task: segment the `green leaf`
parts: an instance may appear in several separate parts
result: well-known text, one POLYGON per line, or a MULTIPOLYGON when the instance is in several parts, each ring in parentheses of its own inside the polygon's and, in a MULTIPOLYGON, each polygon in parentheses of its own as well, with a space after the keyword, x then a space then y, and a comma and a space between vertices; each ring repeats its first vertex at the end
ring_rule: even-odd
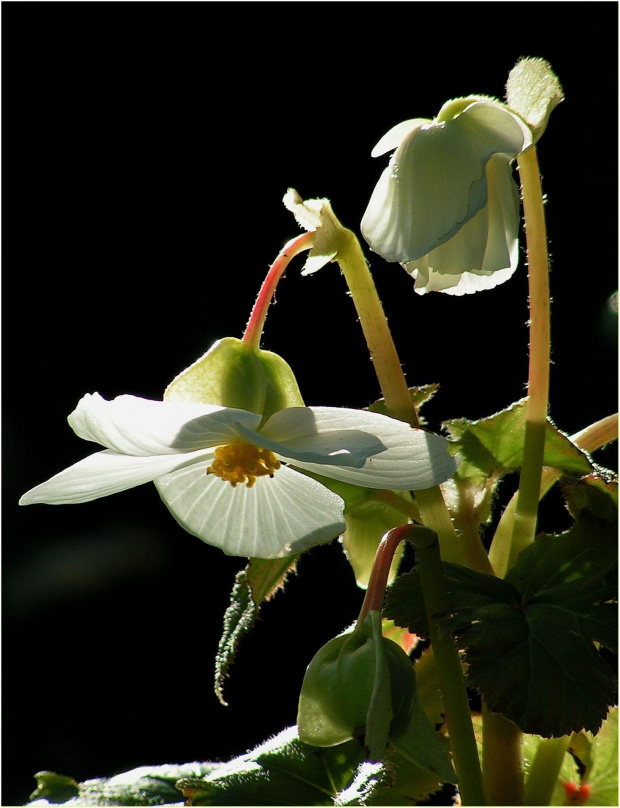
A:
MULTIPOLYGON (((421 407, 435 395, 439 388, 438 383, 434 383, 417 387, 413 387, 409 388, 410 397, 415 409, 420 424, 424 425, 426 422, 420 414, 421 407)), ((389 415, 385 402, 385 398, 380 398, 368 407, 370 411, 385 415, 389 415)))
MULTIPOLYGON (((457 529, 464 529, 461 522, 472 523, 476 526, 487 523, 491 517, 493 495, 500 479, 507 474, 519 468, 522 463, 525 432, 527 398, 494 415, 477 421, 462 419, 445 422, 443 426, 447 428, 453 441, 452 451, 460 455, 461 463, 454 478, 443 486, 447 504, 455 521, 457 529)), ((553 467, 565 475, 586 475, 592 472, 593 467, 587 455, 579 449, 548 419, 546 427, 545 445, 543 462, 545 466, 553 467)))
POLYGON ((619 802, 618 785, 618 707, 612 709, 598 734, 594 737, 590 736, 590 748, 589 752, 590 764, 582 780, 587 782, 590 788, 590 793, 587 805, 618 806, 619 802))
POLYGON ((31 801, 41 799, 45 799, 52 803, 61 804, 79 795, 80 786, 73 778, 47 771, 43 771, 36 774, 37 788, 30 796, 31 801))
POLYGON ((52 804, 67 804, 79 806, 145 806, 178 805, 182 803, 182 793, 175 785, 180 778, 200 777, 217 768, 221 764, 196 762, 182 765, 143 766, 113 777, 88 780, 78 784, 70 778, 47 772, 37 774, 38 789, 31 795, 31 801, 45 799, 52 804))
MULTIPOLYGON (((609 602, 615 595, 615 577, 611 574, 617 559, 617 522, 597 516, 585 506, 571 529, 558 537, 543 535, 525 550, 504 580, 448 563, 443 565, 451 612, 440 621, 444 629, 453 631, 468 663, 468 684, 480 690, 489 708, 505 715, 525 732, 547 737, 564 735, 584 729, 597 732, 615 698, 616 682, 613 670, 597 650, 595 642, 614 648, 617 635, 617 615, 615 606, 609 602)), ((418 576, 412 573, 399 577, 389 592, 384 615, 412 632, 425 636, 427 631, 418 576)))
POLYGON ((222 704, 226 705, 223 694, 223 686, 242 639, 252 628, 258 615, 260 605, 271 598, 284 584, 286 577, 295 568, 297 556, 268 560, 251 558, 247 567, 237 574, 231 595, 231 602, 224 616, 224 630, 218 646, 215 664, 215 693, 222 704))
POLYGON ((359 743, 352 741, 332 747, 318 748, 303 743, 297 738, 297 727, 291 727, 247 754, 234 759, 202 778, 189 778, 177 784, 191 805, 244 806, 266 805, 333 805, 333 798, 349 784, 363 757, 363 750, 359 743))

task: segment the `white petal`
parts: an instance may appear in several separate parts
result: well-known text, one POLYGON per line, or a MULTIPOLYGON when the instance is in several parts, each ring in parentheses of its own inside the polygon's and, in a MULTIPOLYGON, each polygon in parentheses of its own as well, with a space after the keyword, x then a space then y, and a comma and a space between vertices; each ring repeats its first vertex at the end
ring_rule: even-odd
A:
POLYGON ((319 483, 285 466, 276 471, 273 478, 260 477, 251 489, 241 483, 235 487, 213 475, 206 475, 205 465, 194 463, 158 479, 155 483, 165 504, 184 529, 208 543, 220 548, 229 555, 265 558, 274 558, 292 555, 333 539, 344 531, 343 501, 319 483))
POLYGON ((453 238, 421 258, 404 265, 406 270, 416 278, 415 291, 422 294, 432 291, 442 291, 455 296, 492 288, 507 280, 514 272, 518 266, 519 196, 508 159, 502 155, 494 155, 489 161, 486 168, 489 192, 488 204, 465 224, 453 238))
POLYGON ((373 420, 374 414, 342 408, 287 408, 275 413, 260 430, 259 444, 288 460, 362 467, 368 457, 385 450, 385 445, 372 429, 378 422, 373 420))
POLYGON ((382 155, 399 147, 402 141, 415 130, 424 125, 432 124, 432 120, 428 119, 419 118, 401 122, 393 127, 380 139, 371 152, 371 157, 377 157, 382 155))
POLYGON ((393 156, 389 166, 381 177, 374 191, 362 221, 362 232, 372 249, 388 261, 406 263, 420 258, 447 241, 487 203, 487 185, 485 167, 491 156, 498 153, 514 159, 524 145, 525 134, 516 117, 500 105, 487 102, 475 102, 453 120, 417 128, 406 137, 393 156))
POLYGON ((154 401, 124 394, 109 402, 96 393, 84 396, 68 419, 71 426, 79 437, 95 442, 120 453, 137 456, 184 453, 207 447, 224 444, 238 438, 234 423, 239 422, 251 428, 259 425, 261 416, 248 412, 213 405, 175 401, 154 401))
POLYGON ((327 430, 328 425, 340 430, 347 423, 354 437, 350 440, 351 452, 355 447, 356 433, 375 435, 386 449, 376 454, 370 455, 362 467, 358 468, 342 465, 323 465, 301 461, 292 461, 300 468, 338 480, 368 487, 404 490, 419 490, 431 487, 451 477, 456 469, 456 462, 447 451, 447 442, 443 437, 426 432, 420 429, 414 429, 404 422, 371 412, 333 408, 312 408, 319 430, 327 430))
POLYGON ((19 501, 20 506, 38 503, 49 504, 73 504, 89 501, 116 493, 151 481, 157 477, 192 460, 197 456, 203 457, 207 466, 214 455, 203 451, 181 456, 168 455, 141 457, 119 454, 110 450, 106 450, 87 457, 27 492, 19 501))

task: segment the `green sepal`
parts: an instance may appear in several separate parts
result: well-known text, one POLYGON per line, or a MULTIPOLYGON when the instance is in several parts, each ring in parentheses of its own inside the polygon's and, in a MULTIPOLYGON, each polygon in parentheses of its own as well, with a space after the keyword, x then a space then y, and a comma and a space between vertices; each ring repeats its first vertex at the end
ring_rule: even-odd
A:
POLYGON ((401 647, 381 635, 381 618, 378 612, 371 612, 360 626, 330 641, 317 652, 307 669, 300 694, 298 714, 299 737, 303 742, 318 746, 332 746, 356 738, 364 742, 370 760, 381 760, 390 737, 400 735, 407 729, 416 696, 415 673, 410 659, 401 647))
POLYGON ((164 400, 177 400, 211 404, 244 410, 262 415, 265 422, 275 412, 291 407, 303 407, 304 403, 297 382, 289 365, 277 354, 252 347, 244 341, 230 337, 218 341, 198 360, 176 377, 167 388, 164 394, 164 400))
POLYGON ((231 593, 230 604, 224 616, 224 630, 218 646, 215 664, 215 692, 221 704, 226 705, 223 694, 223 686, 230 667, 235 657, 242 639, 252 628, 258 616, 259 608, 263 602, 269 600, 284 584, 288 574, 294 570, 298 556, 269 560, 251 558, 246 568, 238 573, 231 593))

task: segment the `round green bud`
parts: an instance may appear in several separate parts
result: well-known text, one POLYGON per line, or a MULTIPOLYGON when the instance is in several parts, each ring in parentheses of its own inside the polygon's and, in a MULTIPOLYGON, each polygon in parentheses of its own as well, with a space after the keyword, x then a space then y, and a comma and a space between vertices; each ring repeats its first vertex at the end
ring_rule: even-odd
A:
POLYGON ((397 644, 380 635, 380 616, 375 612, 353 631, 333 639, 320 649, 309 665, 302 686, 299 703, 298 722, 299 737, 303 742, 317 746, 333 746, 355 738, 362 740, 372 751, 374 756, 380 756, 391 736, 399 736, 409 724, 416 696, 415 674, 410 658, 397 644))

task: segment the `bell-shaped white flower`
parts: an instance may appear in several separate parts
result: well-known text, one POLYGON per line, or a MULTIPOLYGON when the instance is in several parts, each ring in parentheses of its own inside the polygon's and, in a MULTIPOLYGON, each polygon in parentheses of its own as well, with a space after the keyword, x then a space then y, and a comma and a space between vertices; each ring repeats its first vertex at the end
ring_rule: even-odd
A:
POLYGON ((421 294, 433 290, 459 294, 490 288, 506 280, 515 271, 518 261, 519 202, 517 187, 512 177, 511 161, 532 143, 532 134, 521 118, 498 101, 478 96, 447 102, 435 120, 415 119, 398 124, 379 141, 371 155, 376 156, 395 150, 373 193, 361 224, 362 233, 372 249, 388 261, 401 263, 416 279, 415 290, 421 294))
POLYGON ((262 424, 260 415, 239 409, 184 401, 154 401, 125 395, 108 402, 96 393, 83 397, 68 421, 78 436, 106 447, 27 492, 19 504, 64 504, 85 502, 152 481, 176 520, 189 532, 232 555, 271 558, 291 555, 335 538, 344 531, 343 500, 300 469, 349 483, 380 489, 426 489, 451 478, 456 468, 445 439, 379 414, 342 408, 316 407, 293 407, 278 411, 262 424))

